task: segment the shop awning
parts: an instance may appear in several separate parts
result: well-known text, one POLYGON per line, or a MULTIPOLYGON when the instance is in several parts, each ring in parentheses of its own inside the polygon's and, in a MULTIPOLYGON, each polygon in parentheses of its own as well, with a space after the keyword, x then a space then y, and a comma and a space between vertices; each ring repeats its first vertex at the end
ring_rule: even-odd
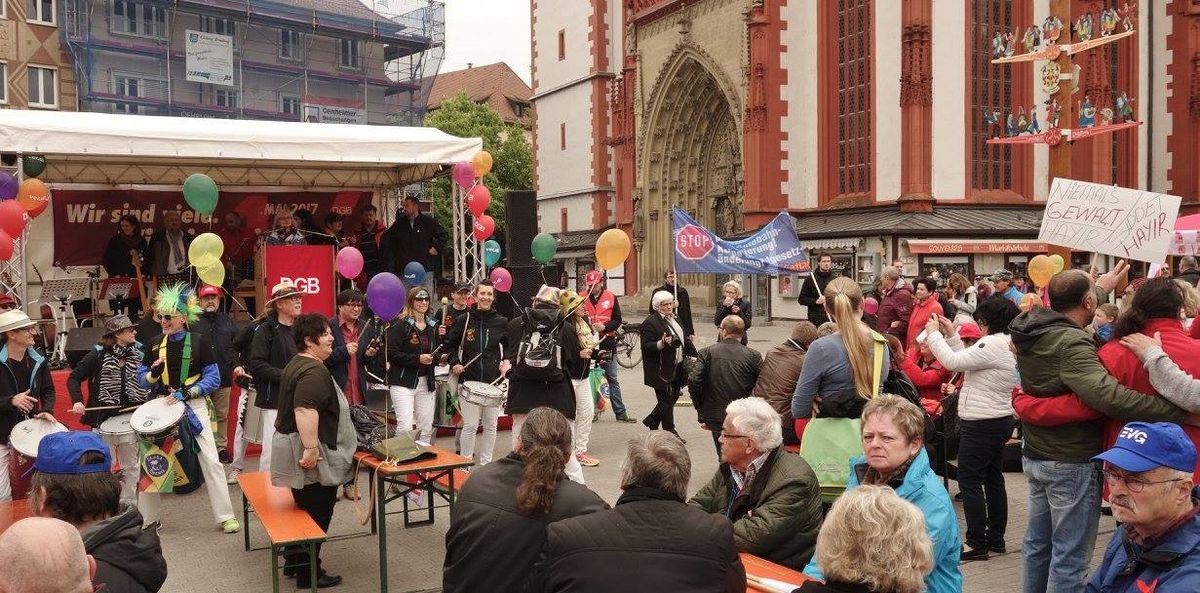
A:
POLYGON ((1035 241, 980 241, 953 239, 937 239, 923 240, 912 239, 905 241, 911 254, 953 254, 976 253, 1045 253, 1049 247, 1046 243, 1035 241))

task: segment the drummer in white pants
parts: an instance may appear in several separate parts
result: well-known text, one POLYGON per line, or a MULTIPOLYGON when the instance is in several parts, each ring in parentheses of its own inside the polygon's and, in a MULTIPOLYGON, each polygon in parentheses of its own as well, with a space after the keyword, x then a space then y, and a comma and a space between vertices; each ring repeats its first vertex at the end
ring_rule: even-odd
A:
MULTIPOLYGON (((465 381, 496 382, 508 369, 511 363, 501 359, 505 342, 508 320, 492 308, 495 298, 495 289, 490 281, 484 280, 477 285, 474 293, 475 305, 462 314, 462 323, 457 322, 450 330, 446 341, 452 373, 460 385, 465 381)), ((500 411, 498 406, 483 407, 463 400, 460 390, 458 402, 463 421, 460 454, 469 458, 474 456, 476 448, 476 432, 482 423, 483 435, 480 441, 478 464, 485 465, 492 460, 500 411)))
MULTIPOLYGON (((241 524, 235 519, 224 471, 219 460, 212 428, 208 395, 220 385, 220 377, 212 345, 204 336, 187 331, 187 324, 195 321, 201 311, 193 291, 181 283, 158 290, 154 317, 159 323, 163 333, 146 343, 143 362, 138 371, 138 379, 143 386, 189 407, 199 420, 202 428, 196 439, 200 447, 199 458, 212 511, 217 522, 225 533, 237 533, 241 524), (155 361, 147 367, 145 361, 155 361)), ((160 495, 151 494, 140 498, 140 509, 147 525, 161 520, 160 495)))

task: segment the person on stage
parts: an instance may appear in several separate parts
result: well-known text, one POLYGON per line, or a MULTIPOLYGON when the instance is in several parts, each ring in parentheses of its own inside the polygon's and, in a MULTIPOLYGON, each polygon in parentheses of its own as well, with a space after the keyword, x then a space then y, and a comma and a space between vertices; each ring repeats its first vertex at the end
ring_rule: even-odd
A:
MULTIPOLYGON (((137 217, 130 215, 124 215, 119 220, 117 233, 109 240, 102 258, 102 264, 109 278, 136 278, 135 259, 140 267, 147 260, 149 245, 141 232, 141 224, 137 217)), ((141 315, 139 292, 130 292, 126 299, 110 299, 109 303, 111 310, 124 312, 135 318, 141 315)), ((136 291, 145 290, 140 286, 135 288, 136 291)))
MULTIPOLYGON (((508 320, 494 310, 495 288, 489 280, 479 282, 474 291, 475 305, 463 315, 463 321, 454 326, 446 341, 450 356, 451 373, 459 379, 460 383, 465 381, 496 382, 509 370, 510 363, 503 359, 503 351, 509 347, 506 335, 508 320)), ((498 418, 500 411, 500 406, 484 407, 462 400, 460 393, 459 407, 463 420, 460 452, 465 457, 471 458, 475 455, 476 432, 482 421, 483 429, 478 465, 482 466, 491 462, 496 439, 498 418)))
MULTIPOLYGON (((187 405, 200 421, 201 431, 194 436, 200 448, 199 459, 213 515, 223 531, 230 534, 240 531, 240 523, 235 519, 223 469, 219 460, 213 433, 210 395, 220 386, 221 378, 213 346, 207 337, 188 331, 188 325, 196 322, 202 310, 193 292, 183 283, 160 288, 156 296, 155 317, 163 332, 144 345, 143 360, 136 374, 143 387, 152 390, 155 394, 173 400, 179 405, 187 405)), ((143 493, 139 506, 148 525, 161 520, 160 495, 143 493)), ((183 422, 189 421, 185 414, 183 422)))
POLYGON ((193 237, 182 229, 182 219, 179 210, 167 210, 162 214, 163 228, 153 233, 149 242, 149 253, 148 266, 152 276, 157 277, 185 272, 189 266, 187 252, 193 237))
POLYGON ((290 245, 294 246, 307 244, 305 237, 296 226, 294 214, 289 210, 280 208, 275 211, 274 229, 266 236, 265 240, 266 246, 271 246, 290 245))

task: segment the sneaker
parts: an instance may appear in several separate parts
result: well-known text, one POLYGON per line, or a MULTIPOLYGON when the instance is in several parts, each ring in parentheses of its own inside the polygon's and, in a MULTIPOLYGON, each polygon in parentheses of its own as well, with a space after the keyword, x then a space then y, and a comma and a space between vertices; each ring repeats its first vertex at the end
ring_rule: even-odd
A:
POLYGON ((227 534, 231 534, 239 532, 241 528, 240 523, 235 519, 231 518, 224 521, 221 525, 223 532, 227 534))
POLYGON ((219 462, 227 465, 233 462, 232 456, 230 454, 227 449, 221 448, 218 453, 219 462))
POLYGON ((637 422, 637 420, 629 417, 624 414, 615 416, 618 422, 629 423, 633 423, 637 422))
POLYGON ((576 455, 578 461, 582 466, 589 467, 595 467, 599 465, 600 461, 596 458, 590 455, 586 451, 580 453, 576 455))
POLYGON ((594 422, 598 421, 603 414, 605 410, 595 410, 594 413, 593 417, 592 422, 594 422))
POLYGON ((987 547, 973 548, 967 545, 964 545, 960 554, 960 561, 964 562, 980 560, 981 561, 987 561, 989 554, 987 547))
POLYGON ((227 473, 227 484, 232 485, 236 485, 238 482, 238 478, 242 470, 235 468, 230 467, 227 473))

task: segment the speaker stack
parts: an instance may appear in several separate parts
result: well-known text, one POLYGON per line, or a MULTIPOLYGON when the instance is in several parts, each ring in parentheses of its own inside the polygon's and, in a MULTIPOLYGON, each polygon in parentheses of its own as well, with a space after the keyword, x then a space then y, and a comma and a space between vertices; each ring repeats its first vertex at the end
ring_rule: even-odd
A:
POLYGON ((506 196, 506 240, 507 268, 512 275, 513 285, 510 291, 511 298, 498 297, 496 308, 502 314, 510 318, 515 314, 515 302, 524 307, 528 306, 543 284, 558 286, 563 266, 558 261, 544 267, 533 260, 531 249, 532 239, 538 234, 537 221, 537 196, 535 191, 509 191, 506 196))
POLYGON ((69 329, 66 335, 65 352, 67 362, 72 368, 76 366, 88 352, 94 348, 104 333, 104 327, 83 327, 69 329))

